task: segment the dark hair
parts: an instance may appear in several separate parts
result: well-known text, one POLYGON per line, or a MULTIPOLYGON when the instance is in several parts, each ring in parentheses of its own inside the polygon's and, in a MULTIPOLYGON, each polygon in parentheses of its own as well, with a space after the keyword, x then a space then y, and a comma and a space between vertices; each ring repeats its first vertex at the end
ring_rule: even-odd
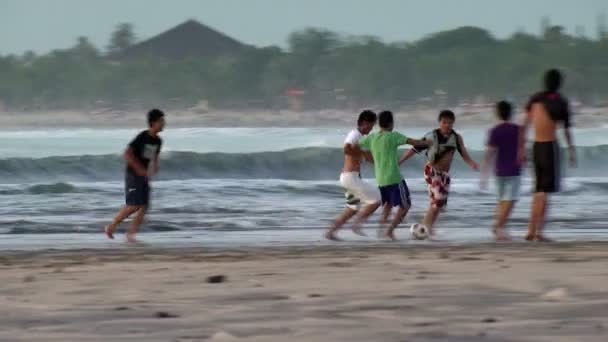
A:
POLYGON ((438 120, 439 121, 440 121, 444 119, 455 121, 455 114, 450 110, 443 110, 439 113, 438 120))
POLYGON ((363 110, 365 111, 361 112, 358 118, 357 124, 360 125, 364 123, 364 122, 375 123, 377 119, 377 114, 370 110, 363 110))
POLYGON ((158 109, 153 109, 149 111, 147 115, 148 123, 150 126, 158 121, 165 116, 164 112, 158 109))
POLYGON ((393 114, 391 111, 382 111, 378 116, 379 127, 386 129, 390 128, 393 124, 394 123, 393 114))
POLYGON ((545 89, 546 91, 555 92, 560 89, 563 81, 563 77, 560 71, 556 69, 551 69, 546 72, 544 78, 545 89))
POLYGON ((512 106, 509 102, 505 101, 501 101, 496 104, 496 112, 499 117, 500 118, 505 121, 509 121, 511 119, 512 115, 512 106))

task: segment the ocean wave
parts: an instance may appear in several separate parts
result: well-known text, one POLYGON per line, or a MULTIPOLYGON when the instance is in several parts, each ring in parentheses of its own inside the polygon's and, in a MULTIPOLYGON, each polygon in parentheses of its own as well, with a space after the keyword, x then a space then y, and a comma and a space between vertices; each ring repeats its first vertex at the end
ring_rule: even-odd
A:
MULTIPOLYGON (((242 153, 213 153, 171 152, 163 154, 161 164, 162 169, 158 179, 163 180, 196 179, 276 179, 309 180, 329 180, 336 179, 342 167, 343 157, 341 149, 337 148, 310 147, 276 152, 242 153)), ((0 178, 2 183, 37 183, 50 182, 63 183, 72 182, 109 181, 123 179, 125 166, 124 162, 118 155, 104 155, 98 156, 84 155, 82 156, 66 156, 35 159, 25 158, 13 158, 0 160, 0 178)), ((580 167, 569 173, 575 176, 601 176, 608 161, 608 145, 577 148, 580 167)), ((421 155, 410 160, 401 168, 406 178, 419 177, 425 160, 421 155)), ((454 175, 463 178, 478 176, 457 157, 453 169, 454 175)), ((56 186, 52 189, 33 189, 33 191, 71 191, 64 187, 56 186)), ((373 176, 372 167, 368 163, 361 171, 366 176, 373 176)), ((478 161, 482 159, 483 151, 471 151, 473 158, 478 161)))
MULTIPOLYGON (((265 179, 246 180, 220 179, 180 180, 158 181, 154 185, 156 196, 173 196, 177 195, 189 197, 194 196, 203 200, 213 200, 218 197, 227 198, 233 197, 246 198, 258 198, 268 196, 323 197, 343 197, 344 191, 337 179, 329 181, 312 181, 265 179)), ((0 197, 9 196, 50 196, 67 194, 103 196, 107 195, 113 198, 121 198, 124 190, 121 182, 81 183, 60 183, 44 183, 32 185, 6 185, 0 186, 0 197)), ((564 180, 561 194, 569 196, 592 194, 604 195, 608 189, 608 178, 571 177, 564 180)), ((247 214, 249 209, 218 205, 204 206, 188 203, 175 206, 166 206, 159 210, 163 214, 215 214, 232 215, 247 214)), ((480 190, 479 179, 473 178, 465 179, 455 178, 452 183, 450 194, 455 196, 474 197, 494 197, 496 192, 494 181, 490 180, 488 189, 480 190)), ((408 188, 412 194, 425 195, 427 191, 426 183, 423 178, 418 175, 407 179, 408 188)), ((525 196, 533 193, 533 180, 525 176, 522 181, 521 193, 525 196)), ((71 207, 63 211, 53 208, 49 214, 69 214, 74 212, 71 207)), ((261 210, 256 207, 257 214, 275 215, 275 210, 261 210)), ((98 209, 88 209, 91 214, 98 209)), ((374 183, 374 179, 366 179, 370 183, 374 183)), ((45 213, 42 207, 41 213, 45 213)))
POLYGON ((41 184, 32 186, 27 189, 27 192, 33 194, 60 194, 77 192, 78 189, 72 185, 67 183, 59 182, 60 183, 48 184, 41 184))
POLYGON ((79 186, 64 182, 60 182, 56 183, 45 183, 30 185, 15 187, 17 186, 10 186, 7 188, 0 189, 0 195, 35 195, 58 194, 83 193, 107 192, 109 190, 103 190, 99 188, 79 186))

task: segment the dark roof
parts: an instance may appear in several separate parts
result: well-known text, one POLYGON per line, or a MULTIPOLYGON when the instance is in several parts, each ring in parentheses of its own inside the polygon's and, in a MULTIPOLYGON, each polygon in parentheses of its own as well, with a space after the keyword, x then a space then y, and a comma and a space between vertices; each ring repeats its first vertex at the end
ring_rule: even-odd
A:
POLYGON ((127 60, 142 57, 158 57, 164 59, 181 59, 189 57, 212 57, 236 53, 249 46, 234 39, 195 20, 189 20, 145 41, 136 44, 115 56, 113 56, 113 59, 127 60))

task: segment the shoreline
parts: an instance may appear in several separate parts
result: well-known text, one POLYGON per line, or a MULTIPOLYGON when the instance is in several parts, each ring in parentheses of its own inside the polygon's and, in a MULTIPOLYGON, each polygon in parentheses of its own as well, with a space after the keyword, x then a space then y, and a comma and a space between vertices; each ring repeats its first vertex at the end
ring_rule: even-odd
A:
POLYGON ((605 320, 608 311, 607 280, 608 242, 542 244, 429 246, 286 247, 231 249, 165 249, 131 248, 127 249, 26 252, 0 252, 3 286, 0 290, 0 304, 4 308, 0 322, 0 340, 7 341, 260 341, 323 342, 327 341, 384 342, 419 341, 604 341, 608 326, 605 320))

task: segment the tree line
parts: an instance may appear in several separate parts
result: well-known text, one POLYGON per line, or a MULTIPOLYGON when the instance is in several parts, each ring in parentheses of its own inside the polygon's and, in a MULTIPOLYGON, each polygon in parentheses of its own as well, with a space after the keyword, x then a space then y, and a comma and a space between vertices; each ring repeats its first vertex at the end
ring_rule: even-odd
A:
POLYGON ((192 57, 169 61, 152 57, 118 63, 107 57, 126 50, 137 41, 131 24, 121 24, 116 29, 104 51, 95 46, 85 37, 78 38, 73 47, 40 55, 28 51, 20 56, 0 55, 0 103, 11 110, 119 108, 147 107, 153 104, 166 107, 188 108, 205 99, 215 108, 281 108, 285 106, 287 89, 298 89, 305 108, 327 108, 381 104, 401 106, 432 104, 439 101, 451 104, 487 99, 507 98, 519 101, 540 87, 540 77, 545 69, 556 66, 567 74, 567 94, 589 105, 603 103, 608 86, 608 36, 603 29, 596 39, 568 34, 563 27, 547 25, 539 36, 520 32, 500 40, 482 28, 466 27, 435 33, 412 43, 388 43, 371 36, 346 36, 322 29, 306 29, 289 34, 287 47, 247 48, 233 55, 202 58, 192 57))

